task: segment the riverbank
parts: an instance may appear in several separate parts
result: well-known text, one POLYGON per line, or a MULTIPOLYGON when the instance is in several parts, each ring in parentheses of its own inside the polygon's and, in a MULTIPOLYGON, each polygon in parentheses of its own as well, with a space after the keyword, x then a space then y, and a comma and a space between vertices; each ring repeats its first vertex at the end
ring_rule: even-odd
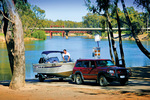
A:
MULTIPOLYGON (((134 41, 135 40, 132 36, 131 34, 122 34, 122 40, 130 40, 134 41)), ((148 34, 141 34, 143 35, 138 35, 138 38, 142 41, 149 41, 150 39, 148 38, 148 34)), ((119 35, 117 34, 113 34, 115 40, 119 40, 119 35)), ((86 38, 89 39, 93 39, 95 38, 91 35, 87 35, 86 38)), ((108 39, 108 37, 99 37, 102 39, 108 39)))
POLYGON ((63 80, 65 81, 60 81, 57 79, 49 79, 44 81, 46 82, 39 82, 38 79, 32 79, 26 80, 26 86, 21 88, 18 90, 13 90, 9 89, 8 84, 9 86, 9 81, 6 81, 0 82, 0 99, 3 100, 49 100, 77 100, 75 99, 82 100, 86 99, 89 100, 97 100, 101 99, 110 100, 108 99, 114 100, 118 100, 116 99, 123 100, 149 100, 150 98, 150 81, 146 78, 150 78, 150 66, 145 66, 147 67, 133 67, 131 68, 133 76, 129 79, 129 84, 126 86, 121 86, 117 83, 112 83, 112 84, 105 87, 102 87, 96 84, 94 80, 94 82, 86 82, 82 85, 77 85, 70 80, 68 79, 63 80))
MULTIPOLYGON (((25 37, 24 40, 25 41, 38 40, 40 39, 28 37, 25 37)), ((4 36, 0 36, 0 42, 5 42, 5 40, 4 36)))
MULTIPOLYGON (((70 32, 69 37, 80 36, 85 36, 85 39, 94 39, 94 36, 90 34, 85 34, 87 33, 77 35, 73 33, 71 33, 70 32)), ((133 40, 134 42, 134 38, 129 34, 122 34, 122 39, 125 40, 133 40)), ((138 35, 139 39, 142 41, 149 41, 148 36, 148 34, 141 34, 143 35, 138 35)), ((28 37, 26 37, 25 36, 24 41, 36 40, 40 40, 40 39, 28 37)), ((5 40, 4 36, 1 36, 0 34, 0 42, 5 42, 5 40)), ((114 34, 114 37, 117 41, 119 39, 118 36, 118 34, 114 34)), ((59 34, 53 34, 53 36, 62 36, 59 34)), ((99 37, 102 39, 108 39, 108 37, 99 37)), ((46 34, 46 36, 49 36, 49 34, 46 34)))

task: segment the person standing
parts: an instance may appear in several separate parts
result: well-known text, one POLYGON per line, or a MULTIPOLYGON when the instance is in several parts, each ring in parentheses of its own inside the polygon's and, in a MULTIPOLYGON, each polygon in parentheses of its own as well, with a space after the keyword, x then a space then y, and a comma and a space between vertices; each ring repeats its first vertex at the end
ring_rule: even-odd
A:
POLYGON ((66 61, 71 61, 69 51, 68 53, 66 49, 64 49, 63 52, 64 52, 63 55, 63 60, 66 61))

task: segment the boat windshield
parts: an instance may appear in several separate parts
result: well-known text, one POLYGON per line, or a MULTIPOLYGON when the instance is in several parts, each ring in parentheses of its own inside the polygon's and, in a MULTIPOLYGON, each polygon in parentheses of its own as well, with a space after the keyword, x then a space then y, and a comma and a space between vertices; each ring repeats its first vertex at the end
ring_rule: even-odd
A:
POLYGON ((114 66, 114 63, 112 61, 108 60, 97 60, 96 62, 97 66, 99 66, 103 67, 104 66, 109 66, 107 67, 111 66, 114 66))
POLYGON ((60 60, 58 61, 62 61, 63 60, 62 55, 61 53, 49 53, 48 55, 42 54, 45 59, 46 60, 50 58, 56 58, 56 57, 60 60))

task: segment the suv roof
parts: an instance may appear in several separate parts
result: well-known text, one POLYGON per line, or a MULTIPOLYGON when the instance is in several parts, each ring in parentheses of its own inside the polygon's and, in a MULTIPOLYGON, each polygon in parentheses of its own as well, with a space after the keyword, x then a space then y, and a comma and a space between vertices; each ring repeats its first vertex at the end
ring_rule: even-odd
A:
POLYGON ((88 61, 91 60, 89 61, 93 60, 91 61, 103 60, 111 60, 109 59, 79 59, 76 61, 88 61))

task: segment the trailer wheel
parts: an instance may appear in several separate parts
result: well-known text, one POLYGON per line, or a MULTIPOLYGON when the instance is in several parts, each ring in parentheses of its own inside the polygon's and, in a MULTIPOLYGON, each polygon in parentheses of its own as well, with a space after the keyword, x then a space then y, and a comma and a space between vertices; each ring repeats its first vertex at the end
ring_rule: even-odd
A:
POLYGON ((63 81, 63 80, 62 76, 60 79, 59 77, 59 81, 63 81))
POLYGON ((39 76, 39 81, 42 82, 44 82, 45 78, 42 77, 42 75, 39 76))

